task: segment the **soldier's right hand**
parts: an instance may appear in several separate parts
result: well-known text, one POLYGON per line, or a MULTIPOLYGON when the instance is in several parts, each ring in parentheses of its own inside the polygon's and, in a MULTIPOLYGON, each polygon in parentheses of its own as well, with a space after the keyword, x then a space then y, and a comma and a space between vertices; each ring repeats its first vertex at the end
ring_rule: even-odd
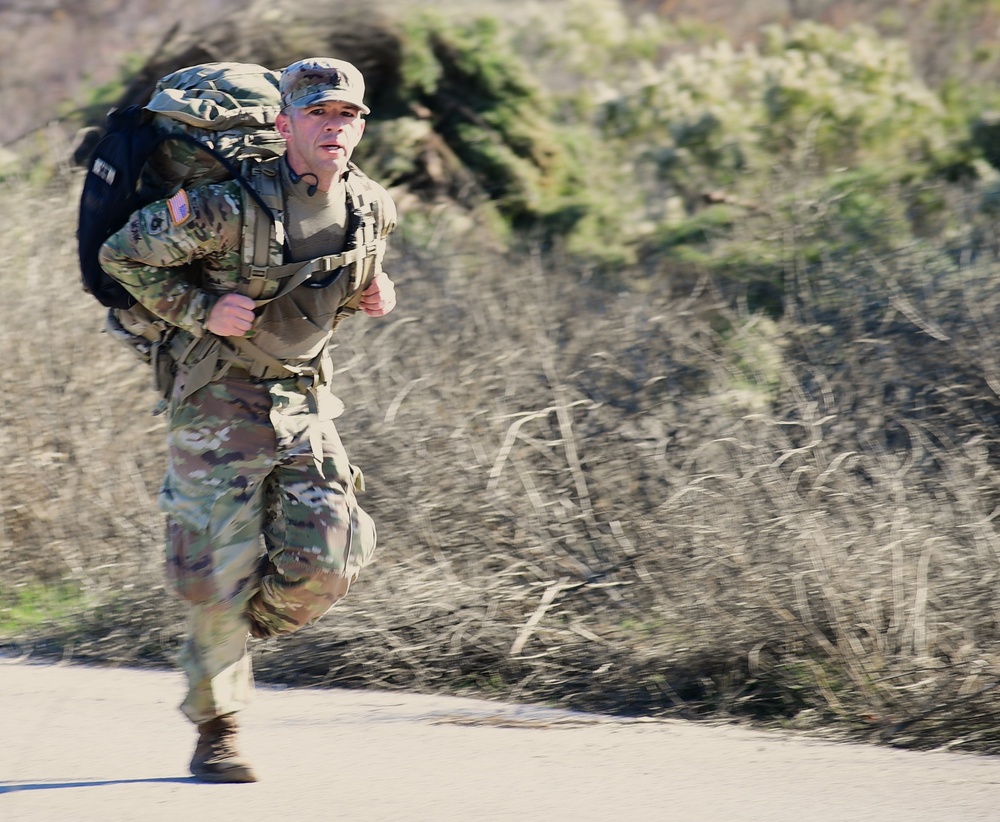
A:
POLYGON ((253 299, 244 295, 233 293, 228 293, 219 298, 210 310, 204 324, 206 330, 218 336, 229 336, 242 337, 249 331, 255 318, 254 310, 255 306, 253 299))

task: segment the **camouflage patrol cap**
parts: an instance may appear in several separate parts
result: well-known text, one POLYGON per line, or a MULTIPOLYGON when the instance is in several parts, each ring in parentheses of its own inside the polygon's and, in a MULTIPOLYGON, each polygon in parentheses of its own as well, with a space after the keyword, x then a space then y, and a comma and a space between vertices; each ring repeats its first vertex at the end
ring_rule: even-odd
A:
POLYGON ((283 70, 280 81, 281 105, 283 109, 290 106, 302 108, 323 102, 343 102, 356 106, 366 115, 371 111, 363 102, 365 84, 361 72, 351 63, 331 58, 308 58, 292 64, 283 70))

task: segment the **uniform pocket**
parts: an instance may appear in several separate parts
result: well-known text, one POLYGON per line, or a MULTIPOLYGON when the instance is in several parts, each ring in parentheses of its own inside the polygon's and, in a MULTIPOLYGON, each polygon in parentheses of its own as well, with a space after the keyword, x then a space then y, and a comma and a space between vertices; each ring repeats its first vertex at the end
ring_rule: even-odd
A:
POLYGON ((350 473, 353 486, 356 493, 361 493, 365 491, 365 482, 364 475, 361 468, 351 463, 350 468, 350 473))
POLYGON ((193 531, 178 521, 169 519, 167 525, 165 572, 168 584, 176 596, 195 605, 219 601, 219 592, 215 574, 210 540, 204 534, 193 531))

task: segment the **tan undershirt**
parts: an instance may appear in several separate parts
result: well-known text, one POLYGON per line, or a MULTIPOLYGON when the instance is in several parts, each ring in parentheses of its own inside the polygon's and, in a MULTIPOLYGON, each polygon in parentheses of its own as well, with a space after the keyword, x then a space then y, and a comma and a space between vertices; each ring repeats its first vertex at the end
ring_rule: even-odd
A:
POLYGON ((296 182, 292 180, 287 163, 282 163, 283 183, 286 210, 284 223, 288 235, 291 258, 290 262, 298 262, 325 255, 340 253, 344 247, 347 229, 347 187, 343 180, 337 181, 328 193, 317 189, 311 197, 307 191, 314 178, 308 175, 296 182))

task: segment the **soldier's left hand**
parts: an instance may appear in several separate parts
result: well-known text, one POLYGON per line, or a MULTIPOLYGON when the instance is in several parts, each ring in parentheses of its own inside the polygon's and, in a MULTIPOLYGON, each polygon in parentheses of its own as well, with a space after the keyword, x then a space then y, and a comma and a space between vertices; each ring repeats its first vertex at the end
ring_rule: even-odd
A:
POLYGON ((384 272, 379 272, 363 293, 360 305, 361 310, 368 316, 376 317, 383 316, 391 311, 396 306, 396 299, 394 283, 384 272))

